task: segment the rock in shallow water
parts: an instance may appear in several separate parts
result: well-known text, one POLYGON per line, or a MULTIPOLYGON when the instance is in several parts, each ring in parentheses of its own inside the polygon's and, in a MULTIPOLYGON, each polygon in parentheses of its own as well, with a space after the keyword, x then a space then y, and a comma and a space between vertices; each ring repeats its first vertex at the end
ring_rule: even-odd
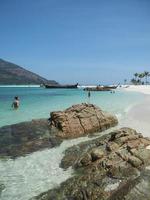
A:
POLYGON ((1 198, 1 194, 4 189, 5 189, 5 185, 0 182, 0 196, 1 198))
POLYGON ((0 128, 0 157, 9 157, 14 158, 20 156, 22 156, 26 154, 31 153, 38 150, 46 148, 51 148, 58 145, 62 142, 62 140, 54 135, 50 129, 48 123, 46 119, 43 119, 39 120, 33 120, 29 122, 24 122, 0 128))
POLYGON ((85 103, 81 104, 75 105, 69 108, 64 111, 52 112, 51 115, 51 127, 53 127, 57 128, 59 132, 58 135, 62 138, 74 138, 89 134, 90 133, 100 132, 117 125, 118 121, 116 117, 103 111, 98 107, 92 104, 88 104, 85 103))
POLYGON ((91 141, 85 142, 70 148, 65 152, 65 156, 62 162, 62 166, 66 168, 71 166, 75 169, 76 175, 60 185, 60 187, 53 189, 32 199, 41 200, 90 200, 134 200, 134 199, 141 200, 150 200, 150 194, 149 190, 150 184, 150 171, 145 169, 146 165, 150 165, 150 150, 146 149, 147 146, 150 145, 150 140, 146 138, 143 138, 141 134, 138 134, 135 130, 127 128, 123 128, 118 130, 114 131, 107 135, 98 138, 91 141), (113 148, 107 148, 112 145, 113 144, 113 148), (94 154, 94 159, 91 158, 94 154), (137 140, 139 145, 134 145, 138 143, 137 140), (118 145, 114 145, 115 143, 118 145))
POLYGON ((55 112, 51 113, 50 126, 47 119, 43 119, 37 120, 33 120, 29 122, 24 122, 0 128, 0 157, 10 157, 12 158, 25 155, 45 148, 50 148, 54 147, 58 145, 65 139, 73 138, 78 137, 99 131, 104 130, 116 125, 118 122, 116 117, 104 112, 99 108, 91 104, 79 104, 81 105, 76 105, 69 108, 62 112, 55 112))

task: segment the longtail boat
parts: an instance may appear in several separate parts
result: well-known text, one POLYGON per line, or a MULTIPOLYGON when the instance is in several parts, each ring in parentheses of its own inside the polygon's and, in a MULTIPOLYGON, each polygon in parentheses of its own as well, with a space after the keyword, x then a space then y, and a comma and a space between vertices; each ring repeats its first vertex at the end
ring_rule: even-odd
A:
POLYGON ((88 91, 112 91, 110 90, 115 89, 119 86, 98 86, 94 87, 87 87, 83 90, 88 91))
POLYGON ((70 85, 50 85, 46 84, 44 85, 46 89, 74 89, 78 88, 78 84, 70 85))

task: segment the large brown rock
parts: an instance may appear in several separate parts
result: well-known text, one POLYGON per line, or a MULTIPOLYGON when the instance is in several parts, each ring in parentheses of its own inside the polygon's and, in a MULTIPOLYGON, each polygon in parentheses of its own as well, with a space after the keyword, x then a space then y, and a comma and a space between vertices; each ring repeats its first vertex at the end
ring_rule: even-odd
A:
POLYGON ((103 111, 98 107, 94 105, 90 104, 83 103, 83 104, 74 105, 64 111, 52 112, 51 115, 51 121, 50 119, 51 125, 50 123, 51 129, 55 127, 58 131, 58 135, 63 138, 73 138, 77 137, 91 133, 94 133, 99 131, 103 131, 107 129, 116 125, 117 125, 118 121, 116 117, 103 111))

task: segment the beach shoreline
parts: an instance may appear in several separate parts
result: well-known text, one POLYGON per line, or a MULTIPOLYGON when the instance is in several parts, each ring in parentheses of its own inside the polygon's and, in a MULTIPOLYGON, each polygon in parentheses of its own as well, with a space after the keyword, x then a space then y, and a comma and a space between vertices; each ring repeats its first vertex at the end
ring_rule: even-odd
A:
POLYGON ((142 93, 146 95, 150 95, 150 85, 125 85, 127 86, 123 86, 123 90, 130 92, 137 92, 142 93))
POLYGON ((138 104, 137 104, 129 109, 129 110, 123 119, 120 120, 120 126, 123 127, 127 126, 133 128, 139 132, 141 132, 144 136, 149 137, 150 137, 150 126, 149 122, 150 112, 150 85, 142 85, 137 86, 129 86, 128 88, 124 88, 122 89, 128 92, 138 92, 144 94, 144 98, 143 101, 138 104))

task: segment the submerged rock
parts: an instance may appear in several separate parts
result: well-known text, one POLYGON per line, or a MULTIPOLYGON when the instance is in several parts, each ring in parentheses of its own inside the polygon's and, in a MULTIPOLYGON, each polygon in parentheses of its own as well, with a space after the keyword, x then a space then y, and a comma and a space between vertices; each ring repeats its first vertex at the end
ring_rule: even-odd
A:
POLYGON ((135 200, 133 199, 140 200, 149 200, 150 198, 150 170, 146 170, 146 169, 142 171, 138 177, 127 182, 121 185, 119 189, 112 194, 110 199, 108 200, 123 200, 121 199, 128 200, 135 200))
POLYGON ((116 117, 103 111, 98 107, 92 104, 88 104, 85 103, 81 104, 75 105, 69 108, 64 111, 52 112, 50 121, 51 123, 51 127, 55 127, 58 131, 58 135, 62 138, 74 138, 92 133, 104 131, 105 130, 116 125, 117 125, 118 121, 116 117))
POLYGON ((60 144, 62 141, 60 138, 56 137, 50 129, 48 123, 46 119, 43 119, 39 120, 33 120, 29 122, 24 122, 17 124, 7 126, 0 128, 0 156, 1 158, 5 157, 9 157, 14 158, 18 156, 22 156, 26 154, 31 153, 38 150, 46 148, 51 148, 60 144))
POLYGON ((1 194, 4 189, 5 189, 5 185, 0 182, 0 196, 1 198, 1 194))
POLYGON ((62 161, 61 166, 67 169, 68 167, 72 166, 75 170, 75 176, 69 179, 60 185, 60 187, 50 190, 32 199, 36 200, 81 200, 123 200, 131 200, 135 199, 140 200, 150 200, 150 171, 145 169, 146 166, 150 165, 150 150, 146 148, 150 143, 149 139, 145 138, 134 130, 129 128, 121 128, 121 129, 114 131, 107 135, 98 138, 91 141, 85 142, 70 148, 65 152, 65 156, 62 161))

